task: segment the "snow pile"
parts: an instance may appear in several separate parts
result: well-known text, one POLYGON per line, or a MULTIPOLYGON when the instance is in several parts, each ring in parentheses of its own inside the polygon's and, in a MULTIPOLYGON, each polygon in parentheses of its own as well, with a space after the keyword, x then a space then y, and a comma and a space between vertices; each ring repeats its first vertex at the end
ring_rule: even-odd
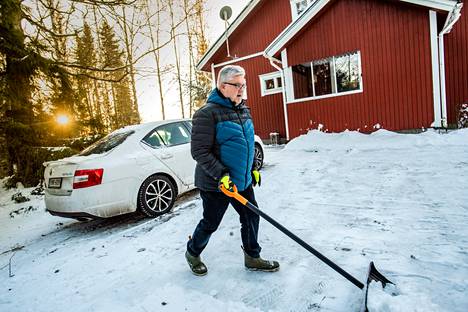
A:
POLYGON ((427 295, 416 290, 410 294, 404 294, 400 293, 396 286, 389 284, 383 289, 381 282, 372 282, 369 284, 368 297, 368 303, 367 305, 369 312, 405 312, 409 311, 422 312, 435 312, 442 311, 442 308, 432 303, 432 298, 427 295))
POLYGON ((70 222, 69 220, 50 216, 45 210, 43 195, 33 195, 31 194, 37 187, 25 188, 20 185, 16 188, 6 190, 4 186, 7 178, 0 180, 0 226, 1 230, 0 241, 0 253, 24 245, 28 242, 37 239, 46 234, 57 229, 57 227, 70 222), (12 199, 18 196, 21 192, 21 196, 29 200, 17 203, 12 199))
POLYGON ((468 129, 464 129, 444 134, 439 134, 436 130, 431 130, 418 134, 401 134, 381 129, 370 134, 365 134, 354 131, 346 131, 339 133, 326 133, 316 130, 311 131, 306 134, 294 139, 286 146, 285 150, 292 151, 302 150, 307 151, 350 151, 355 150, 390 149, 395 149, 414 148, 431 146, 438 147, 445 145, 458 145, 467 144, 468 140, 468 129))

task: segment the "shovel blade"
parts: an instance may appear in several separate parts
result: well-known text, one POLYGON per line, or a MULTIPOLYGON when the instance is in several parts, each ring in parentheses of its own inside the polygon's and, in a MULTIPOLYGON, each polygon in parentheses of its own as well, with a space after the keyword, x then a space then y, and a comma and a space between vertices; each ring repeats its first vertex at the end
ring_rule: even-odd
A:
POLYGON ((384 288, 385 288, 386 284, 395 284, 389 280, 382 274, 377 270, 373 262, 370 262, 368 273, 367 282, 366 280, 367 287, 371 281, 381 282, 384 288))
POLYGON ((381 282, 384 289, 387 284, 395 284, 389 280, 381 273, 377 270, 373 262, 370 262, 368 272, 365 289, 364 294, 365 292, 365 296, 361 310, 361 312, 369 312, 367 305, 368 303, 368 299, 369 285, 372 281, 381 282))

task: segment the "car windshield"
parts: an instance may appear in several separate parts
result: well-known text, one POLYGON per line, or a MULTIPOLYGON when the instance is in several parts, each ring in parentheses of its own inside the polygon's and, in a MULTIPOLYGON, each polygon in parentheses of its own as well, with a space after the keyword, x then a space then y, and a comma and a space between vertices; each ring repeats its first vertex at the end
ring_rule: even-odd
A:
POLYGON ((112 133, 101 139, 85 149, 78 155, 83 156, 87 156, 93 154, 101 154, 109 151, 113 149, 122 143, 131 135, 136 131, 131 130, 131 131, 112 133))

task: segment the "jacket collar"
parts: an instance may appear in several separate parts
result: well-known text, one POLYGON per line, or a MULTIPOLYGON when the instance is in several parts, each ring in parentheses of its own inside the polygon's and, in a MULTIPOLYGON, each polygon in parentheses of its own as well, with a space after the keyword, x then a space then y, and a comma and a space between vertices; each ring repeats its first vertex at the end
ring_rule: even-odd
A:
POLYGON ((207 102, 212 103, 218 104, 222 106, 234 109, 239 109, 244 108, 246 107, 245 103, 245 99, 240 103, 237 105, 232 101, 221 93, 218 88, 214 88, 211 92, 208 98, 207 102))

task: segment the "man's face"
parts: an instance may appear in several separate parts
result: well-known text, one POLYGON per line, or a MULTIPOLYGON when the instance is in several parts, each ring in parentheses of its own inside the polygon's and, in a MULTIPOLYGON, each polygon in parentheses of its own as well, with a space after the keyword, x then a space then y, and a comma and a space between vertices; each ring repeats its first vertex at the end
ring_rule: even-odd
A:
POLYGON ((230 80, 226 82, 223 82, 220 88, 221 93, 235 103, 238 104, 242 101, 245 88, 246 81, 244 76, 240 75, 241 76, 236 76, 234 77, 230 80))

